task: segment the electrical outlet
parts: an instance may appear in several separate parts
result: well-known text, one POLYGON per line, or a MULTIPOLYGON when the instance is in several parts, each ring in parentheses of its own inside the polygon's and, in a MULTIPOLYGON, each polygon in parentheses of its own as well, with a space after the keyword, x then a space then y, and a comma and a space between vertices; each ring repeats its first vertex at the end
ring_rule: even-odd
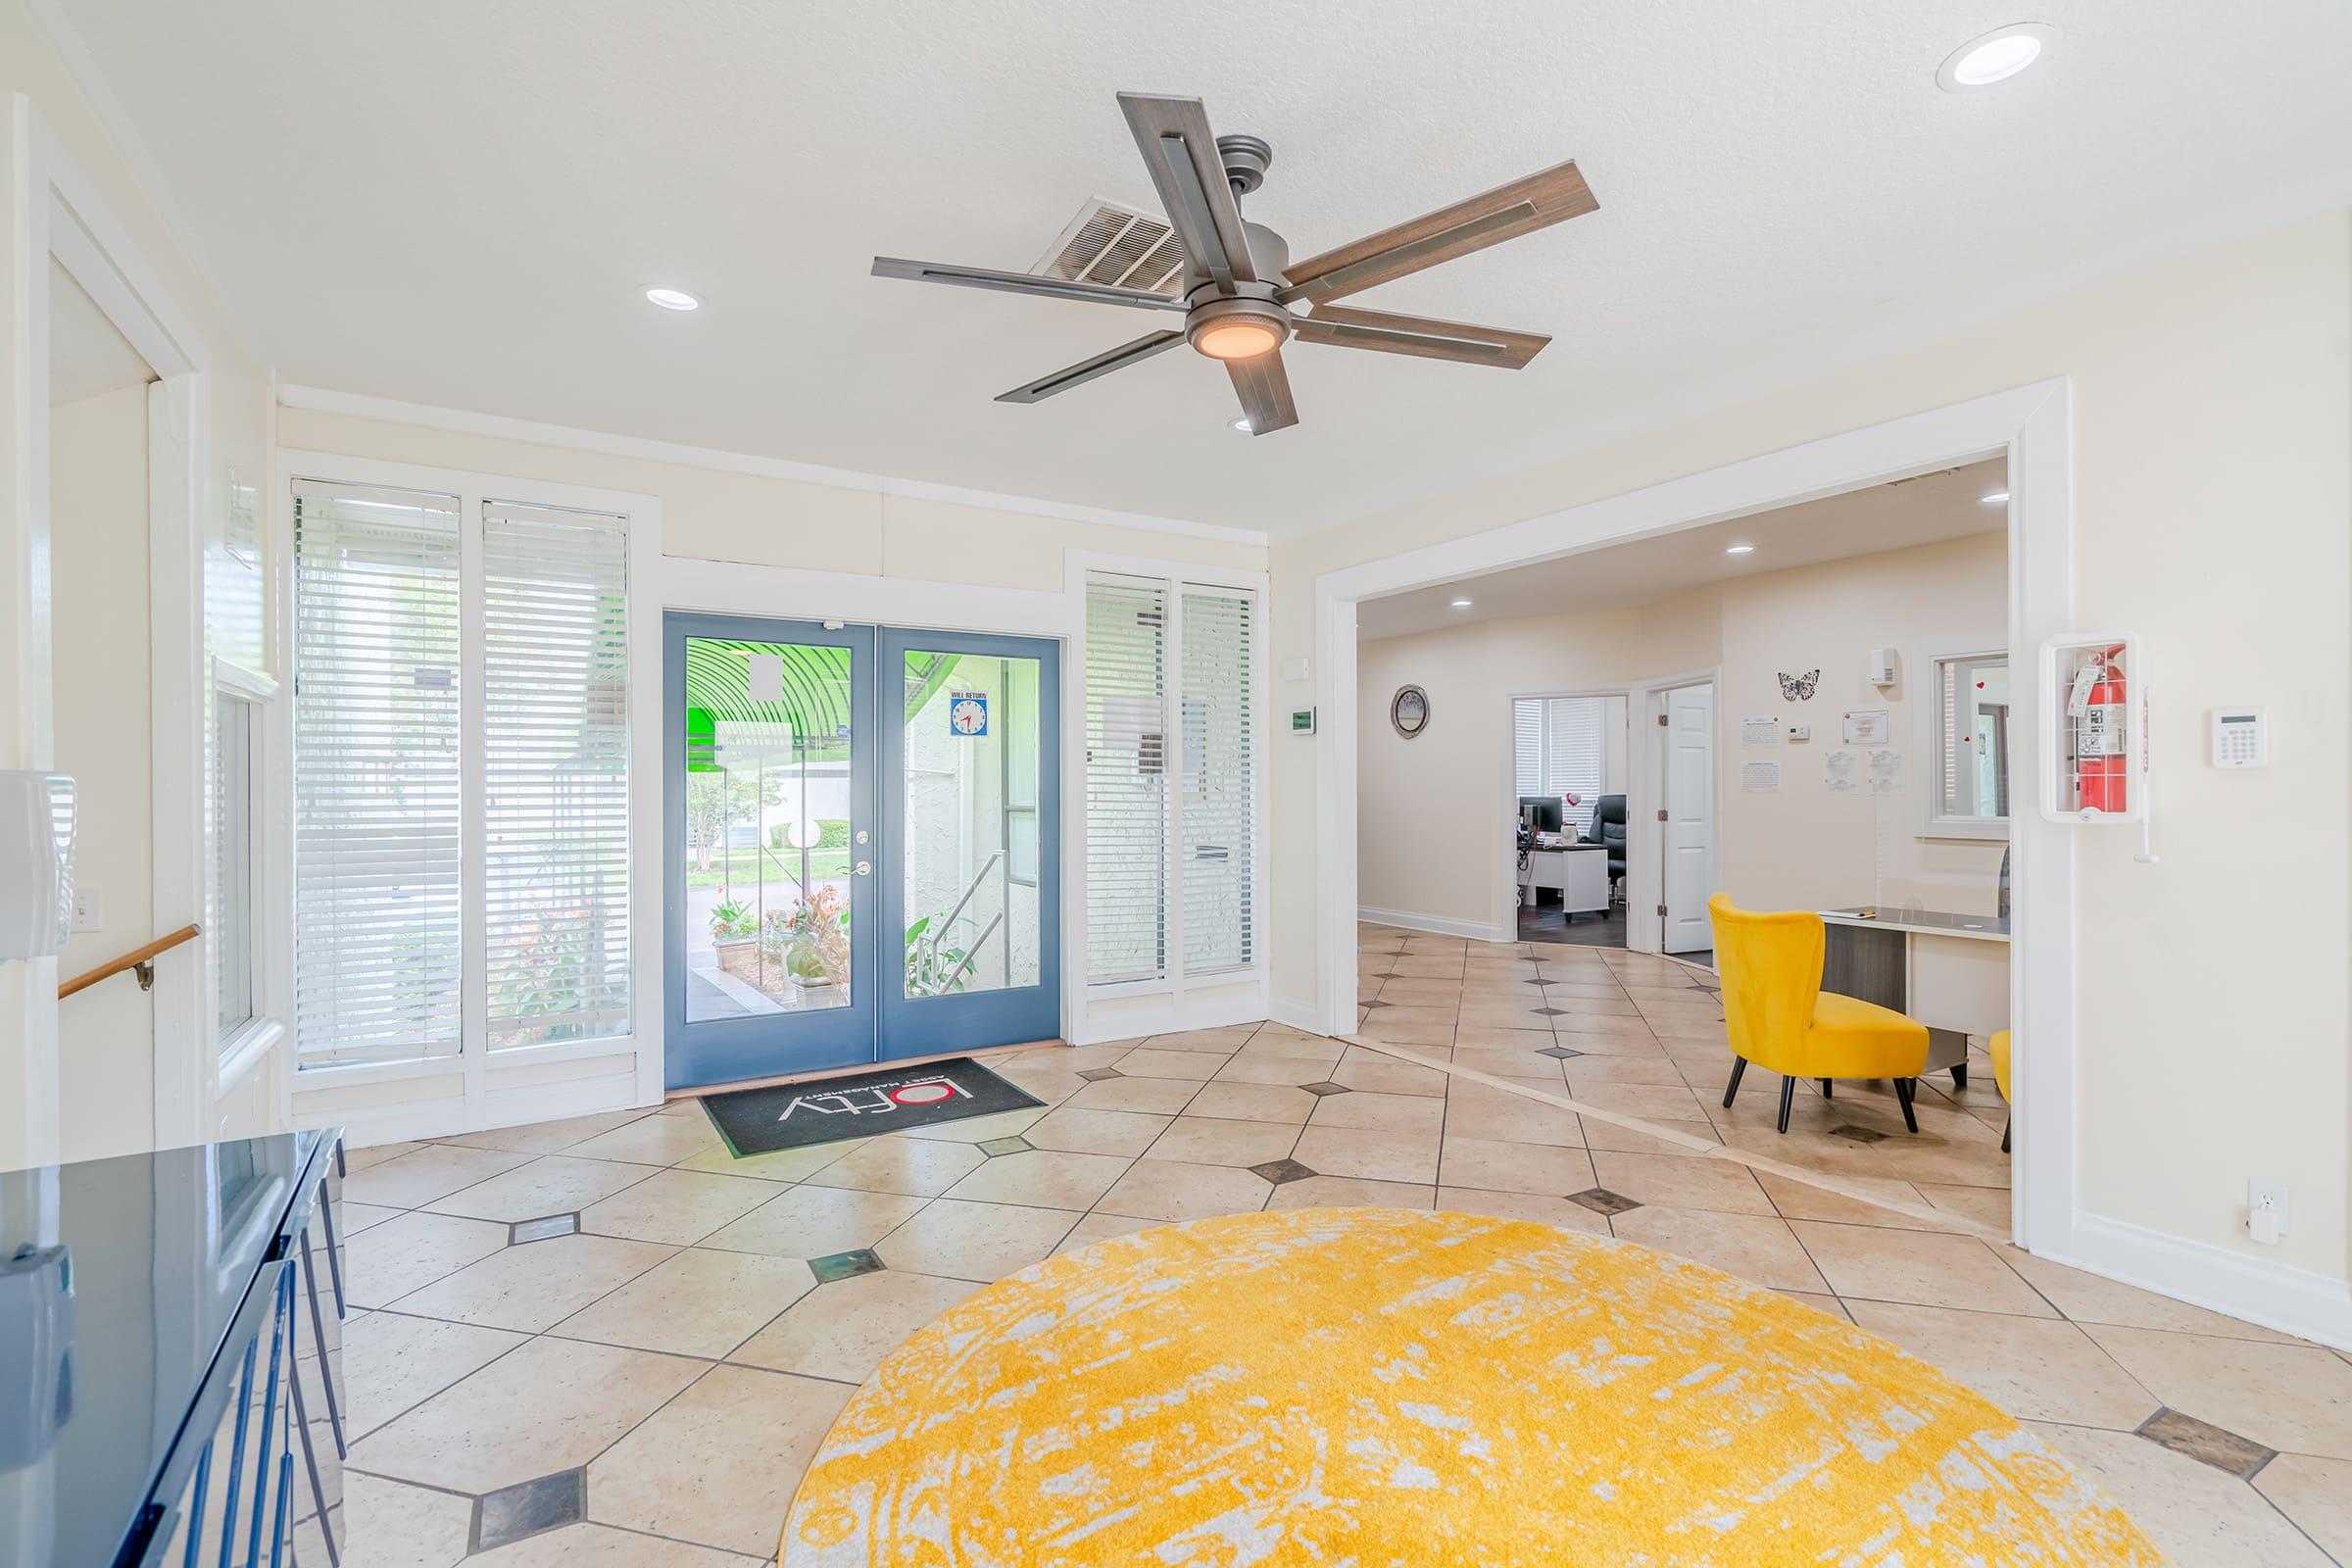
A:
POLYGON ((82 886, 75 889, 75 903, 71 923, 71 930, 75 933, 94 932, 104 929, 103 895, 94 887, 82 886))
POLYGON ((2247 1185, 2248 1226, 2258 1240, 2274 1240, 2289 1233, 2288 1192, 2283 1186, 2260 1183, 2250 1179, 2247 1185), (2269 1237, 2264 1237, 2266 1210, 2268 1220, 2276 1225, 2269 1237))

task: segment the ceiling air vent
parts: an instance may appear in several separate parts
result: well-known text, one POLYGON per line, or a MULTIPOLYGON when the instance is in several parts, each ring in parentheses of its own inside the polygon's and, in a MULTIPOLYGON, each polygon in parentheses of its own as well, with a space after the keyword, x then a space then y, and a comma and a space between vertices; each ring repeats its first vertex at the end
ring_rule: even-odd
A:
POLYGON ((1067 280, 1125 287, 1175 296, 1182 290, 1183 250, 1163 219, 1097 197, 1086 203, 1031 270, 1036 274, 1067 280))

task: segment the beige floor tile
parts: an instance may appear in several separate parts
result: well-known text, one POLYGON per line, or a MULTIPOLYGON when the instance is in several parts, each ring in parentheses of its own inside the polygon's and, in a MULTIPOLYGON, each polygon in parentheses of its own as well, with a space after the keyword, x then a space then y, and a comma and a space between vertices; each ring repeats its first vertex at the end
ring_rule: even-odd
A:
POLYGON ((1678 1153, 1695 1153, 1692 1144, 1707 1145, 1719 1144, 1720 1140, 1710 1126, 1695 1122, 1680 1121, 1654 1123, 1655 1133, 1623 1126, 1596 1116, 1587 1116, 1582 1119, 1583 1136, 1588 1147, 1593 1151, 1610 1150, 1632 1152, 1678 1153))
POLYGON ((1132 1157, 1143 1152, 1173 1118, 1166 1116, 1088 1108, 1066 1103, 1036 1123, 1023 1135, 1038 1149, 1068 1152, 1080 1152, 1132 1157))
POLYGON ((590 1519, 750 1554, 772 1552, 800 1477, 853 1390, 832 1384, 741 1366, 721 1366, 713 1369, 590 1465, 587 1491, 590 1519))
POLYGON ((680 1115, 642 1119, 573 1146, 567 1152, 578 1157, 659 1165, 672 1164, 723 1148, 718 1132, 707 1116, 680 1115))
POLYGON ((506 1248, 509 1234, 506 1226, 463 1218, 420 1213, 405 1213, 348 1239, 346 1295, 354 1305, 379 1307, 506 1248))
POLYGON ((515 1152, 425 1145, 363 1169, 353 1169, 343 1183, 346 1200, 399 1208, 416 1208, 526 1163, 533 1156, 515 1152))
POLYGON ((2352 1563, 2352 1462, 2281 1453, 2254 1476, 2253 1485, 2320 1546, 2342 1563, 2352 1563))
POLYGON ((2034 1423, 2032 1429, 2119 1505, 2179 1568, 2328 1568, 2328 1558, 2250 1486, 2217 1469, 2132 1435, 2105 1430, 2034 1423))
POLYGON ((1125 1076, 1091 1082, 1087 1088, 1056 1108, 1084 1108, 1165 1115, 1179 1114, 1201 1090, 1205 1080, 1176 1080, 1144 1076, 1125 1076))
POLYGON ((1602 1237, 1612 1235, 1607 1219, 1560 1196, 1440 1186, 1435 1206, 1441 1211, 1453 1211, 1536 1222, 1602 1237))
POLYGON ((858 1189, 932 1198, 944 1193, 989 1157, 972 1144, 883 1137, 867 1143, 805 1178, 811 1186, 858 1189))
POLYGON ((539 1154, 558 1152, 657 1112, 656 1107, 636 1107, 436 1139, 440 1144, 539 1154))
POLYGON ((1597 1185, 1646 1204, 1768 1215, 1778 1212, 1753 1174, 1739 1163, 1709 1156, 1602 1152, 1592 1155, 1597 1185))
POLYGON ((2002 1258, 2073 1321, 2247 1339, 2278 1344, 2299 1344, 2287 1335, 2096 1276, 2009 1248, 2000 1251, 2002 1258))
POLYGON ((1004 1063, 995 1069, 1001 1077, 1050 1105, 1060 1102, 1084 1088, 1089 1081, 1068 1065, 1030 1059, 1016 1059, 1004 1063))
POLYGON ((1565 1020, 1550 1017, 1537 1010, 1544 1005, 1544 999, 1530 986, 1523 995, 1506 1000, 1463 1002, 1457 1020, 1458 1027, 1480 1031, 1521 1034, 1548 1030, 1552 1024, 1565 1020))
POLYGON ((1644 1032, 1591 1032, 1574 1029, 1555 1029, 1556 1044, 1591 1056, 1599 1055, 1663 1057, 1667 1053, 1658 1038, 1644 1032))
POLYGON ((1421 1185, 1317 1175, 1276 1186, 1265 1203, 1268 1209, 1314 1207, 1371 1206, 1426 1210, 1432 1207, 1433 1189, 1421 1185))
MULTIPOLYGON (((1910 1217, 1843 1192, 1775 1174, 1761 1173, 1757 1178, 1783 1217, 1902 1229, 1936 1229, 1928 1221, 1910 1217)), ((1923 1196, 1907 1182, 1838 1175, 1839 1186, 1920 1207, 1932 1207, 1923 1196)), ((1949 1228, 1958 1229, 1958 1215, 1949 1228)))
POLYGON ((1379 1000, 1399 1006, 1458 1006, 1465 989, 1461 981, 1404 977, 1387 977, 1378 984, 1377 993, 1379 1000))
POLYGON ((1450 1101, 1421 1096, 1384 1094, 1376 1092, 1352 1092, 1323 1097, 1308 1119, 1308 1126, 1348 1128, 1426 1136, 1441 1134, 1452 1106, 1450 1101))
POLYGON ((452 1568, 466 1557, 469 1546, 473 1499, 347 1469, 344 1478, 347 1551, 342 1559, 354 1568, 452 1568))
POLYGON ((1827 1315, 1850 1322, 1853 1317, 1845 1305, 1834 1296, 1797 1292, 1782 1292, 1781 1294, 1827 1315))
POLYGON ((1540 1082, 1553 1094, 1565 1094, 1567 1085, 1558 1060, 1530 1050, 1456 1047, 1450 1058, 1451 1064, 1464 1069, 1494 1076, 1540 1082))
POLYGON ((906 1129, 898 1136, 909 1139, 976 1144, 1004 1137, 1019 1135, 1049 1112, 1051 1106, 1037 1106, 906 1129))
POLYGON ((388 1143, 366 1145, 353 1144, 347 1147, 345 1159, 347 1174, 368 1169, 427 1146, 426 1141, 398 1141, 388 1143))
POLYGON ((1305 1122, 1322 1100, 1300 1088, 1212 1081, 1202 1086, 1184 1110, 1187 1115, 1193 1116, 1299 1125, 1305 1122))
POLYGON ((1100 1212, 1168 1222, 1174 1222, 1229 1213, 1257 1211, 1264 1206, 1272 1185, 1250 1171, 1230 1166, 1189 1164, 1147 1157, 1137 1160, 1096 1205, 1100 1212))
POLYGON ((1070 1210, 941 1199, 875 1245, 875 1250, 889 1268, 985 1283, 1020 1270, 1050 1255, 1080 1216, 1070 1210))
POLYGON ((1584 1055, 1565 1063, 1566 1074, 1571 1083, 1622 1082, 1680 1088, 1692 1087, 1678 1064, 1670 1055, 1584 1055))
POLYGON ((1408 1046, 1450 1046, 1455 1032, 1455 1018, 1450 1010, 1392 1007, 1374 1010, 1357 1032, 1364 1038, 1408 1046))
POLYGON ((1836 1294, 1850 1300, 1856 1298, 2040 1317, 2057 1316, 2047 1302, 2008 1269, 1989 1246, 1969 1236, 1800 1220, 1792 1227, 1836 1294))
POLYGON ((1175 1118, 1147 1151, 1151 1159, 1196 1164, 1248 1167, 1288 1157, 1298 1137, 1298 1129, 1291 1124, 1187 1116, 1175 1118))
POLYGON ((1729 1272, 1777 1290, 1830 1295, 1829 1287, 1786 1222, 1772 1217, 1645 1205, 1612 1217, 1611 1226, 1618 1239, 1646 1246, 1729 1272))
POLYGON ((1534 1053, 1552 1048, 1555 1042, 1546 1020, 1538 1018, 1523 1026, 1506 1026, 1502 1027, 1466 1025, 1457 1028, 1453 1043, 1456 1047, 1507 1054, 1534 1053))
POLYGON ((1190 1031, 1150 1037, 1145 1043, 1148 1048, 1213 1053, 1229 1054, 1243 1048, 1256 1032, 1257 1025, 1242 1025, 1216 1029, 1190 1031))
POLYGON ((816 1281, 807 1264, 798 1258, 694 1249, 676 1253, 563 1321, 549 1332, 556 1336, 704 1358, 721 1358, 814 1287, 816 1281))
POLYGON ((1445 1186, 1490 1191, 1531 1193, 1562 1197, 1594 1187, 1593 1162, 1581 1147, 1526 1145, 1449 1135, 1445 1139, 1439 1178, 1445 1186))
POLYGON ((1446 1091, 1447 1076, 1441 1071, 1358 1048, 1351 1048, 1332 1075, 1332 1081, 1354 1090, 1442 1097, 1446 1091))
MULTIPOLYGON (((466 1568, 747 1568, 771 1560, 764 1554, 753 1557, 591 1523, 582 1523, 530 1538, 469 1559, 466 1568)), ((347 1557, 350 1568, 374 1568, 347 1557)))
POLYGON ((1705 1108, 1690 1089, 1672 1086, 1587 1079, 1579 1083, 1575 1060, 1568 1063, 1571 1097, 1596 1107, 1645 1119, 1708 1122, 1705 1108))
POLYGON ((867 1140, 847 1140, 737 1157, 722 1146, 675 1164, 675 1169, 750 1177, 779 1182, 800 1181, 860 1149, 867 1140))
POLYGON ((851 1384, 860 1383, 907 1337, 979 1288, 970 1281, 934 1277, 893 1268, 825 1284, 804 1297, 731 1355, 734 1362, 851 1384))
POLYGON ((1653 1043, 1658 1037, 1653 1026, 1637 1016, 1596 1013, 1568 1012, 1549 1020, 1555 1035, 1561 1037, 1562 1043, 1585 1050, 1582 1038, 1572 1039, 1568 1037, 1626 1037, 1653 1043))
POLYGON ((1434 1134, 1410 1134, 1310 1125, 1302 1131, 1292 1156, 1319 1174, 1433 1186, 1437 1183, 1440 1139, 1434 1134))
POLYGON ((1993 1228, 2005 1236, 2012 1230, 2012 1200, 2009 1188, 1956 1186, 1928 1183, 1917 1185, 1917 1189, 1932 1207, 1993 1228))
POLYGON ((1336 1051, 1327 1057, 1319 1055, 1306 1056, 1276 1053, 1258 1054, 1246 1051, 1235 1055, 1214 1075, 1214 1082, 1257 1086, 1293 1086, 1328 1081, 1339 1056, 1336 1051))
POLYGON ((2279 1345, 2200 1335, 2087 1324, 2084 1330, 2165 1404, 2271 1447, 2336 1459, 2352 1459, 2352 1366, 2318 1346, 2279 1345))
POLYGON ((1151 1219, 1109 1214, 1098 1211, 1082 1217, 1056 1248, 1054 1255, 1059 1256, 1094 1245, 1100 1242, 1152 1228, 1162 1222, 1151 1219))
POLYGON ((1061 1046, 1047 1048, 1034 1054, 1035 1059, 1049 1060, 1073 1071, 1081 1072, 1115 1067, 1118 1060, 1142 1045, 1141 1039, 1077 1047, 1061 1046))
POLYGON ((631 1349, 540 1338, 514 1349, 352 1446, 352 1467, 446 1489, 478 1494, 585 1464, 703 1373, 707 1363, 631 1349))
POLYGON ((662 1170, 581 1211, 581 1228, 590 1233, 677 1246, 690 1245, 786 1191, 784 1184, 683 1170, 662 1170))
POLYGON ((345 1410, 348 1435, 361 1438, 416 1404, 526 1342, 526 1336, 513 1332, 380 1311, 372 1312, 347 1324, 344 1332, 345 1410))
POLYGON ((672 1254, 673 1248, 599 1236, 571 1235, 509 1248, 394 1302, 404 1312, 528 1333, 542 1332, 672 1254))
POLYGON ((1125 1076, 1196 1081, 1207 1081, 1226 1064, 1227 1056, 1221 1054, 1146 1047, 1131 1053, 1118 1063, 1116 1070, 1125 1076))
POLYGON ((1724 1022, 1690 1018, 1661 1018, 1648 1021, 1648 1032, 1659 1040, 1677 1040, 1710 1043, 1728 1053, 1728 1036, 1724 1022))
POLYGON ((341 1205, 339 1234, 347 1239, 402 1214, 408 1210, 346 1201, 341 1205))
POLYGON ((2020 1418, 2131 1431, 2155 1412, 2160 1403, 2077 1326, 2063 1321, 1849 1298, 1845 1306, 1856 1325, 1891 1341, 2020 1418))
MULTIPOLYGON (((1456 1080, 1446 1102, 1446 1126, 1457 1135, 1476 1137, 1503 1143, 1582 1147, 1586 1139, 1580 1118, 1573 1111, 1561 1110, 1545 1102, 1477 1083, 1456 1080)), ((1543 1084, 1544 1091, 1556 1096, 1566 1096, 1565 1085, 1543 1084)))
POLYGON ((912 1196, 805 1186, 793 1188, 705 1239, 703 1247, 807 1259, 869 1246, 920 1210, 926 1200, 912 1196))
POLYGON ((948 1196, 968 1200, 1024 1204, 1083 1212, 1091 1207, 1126 1170, 1130 1161, 1118 1156, 1039 1150, 994 1157, 957 1183, 948 1196))
POLYGON ((1449 955, 1418 951, 1409 948, 1397 957, 1389 970, 1392 975, 1405 977, 1442 978, 1460 978, 1464 971, 1464 959, 1459 954, 1449 955))
POLYGON ((600 1200, 657 1174, 661 1167, 557 1154, 535 1158, 528 1163, 433 1201, 429 1210, 503 1223, 584 1210, 600 1200))

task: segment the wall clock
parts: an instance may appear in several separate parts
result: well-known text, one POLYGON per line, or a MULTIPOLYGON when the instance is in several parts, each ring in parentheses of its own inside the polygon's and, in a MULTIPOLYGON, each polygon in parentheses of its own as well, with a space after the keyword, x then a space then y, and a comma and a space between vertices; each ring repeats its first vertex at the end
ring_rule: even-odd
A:
POLYGON ((1406 685, 1397 689, 1391 703, 1392 724, 1399 735, 1407 740, 1415 738, 1425 730, 1429 720, 1429 703, 1426 692, 1417 685, 1406 685))

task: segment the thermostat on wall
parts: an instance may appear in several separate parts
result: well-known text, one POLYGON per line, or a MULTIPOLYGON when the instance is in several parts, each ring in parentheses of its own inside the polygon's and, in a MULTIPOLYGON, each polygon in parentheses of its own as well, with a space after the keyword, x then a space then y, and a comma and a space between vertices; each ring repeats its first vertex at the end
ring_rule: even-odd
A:
POLYGON ((2211 762, 2216 768, 2245 768, 2266 766, 2268 761, 2267 725, 2263 709, 2215 710, 2211 722, 2211 762))

